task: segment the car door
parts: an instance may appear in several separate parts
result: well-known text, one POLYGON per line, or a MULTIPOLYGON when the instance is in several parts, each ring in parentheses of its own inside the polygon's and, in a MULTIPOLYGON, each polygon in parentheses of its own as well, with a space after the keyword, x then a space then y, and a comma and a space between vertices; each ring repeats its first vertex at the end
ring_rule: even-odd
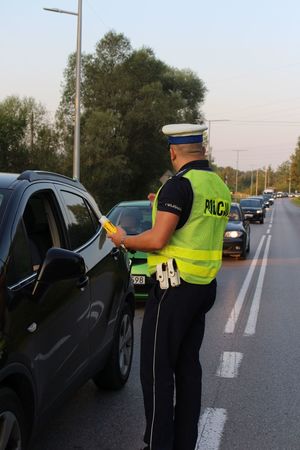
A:
POLYGON ((90 287, 86 284, 80 287, 79 280, 73 279, 54 282, 41 298, 30 297, 39 270, 49 247, 66 247, 64 222, 63 215, 53 189, 50 185, 44 184, 42 189, 31 187, 25 191, 15 218, 16 233, 12 238, 12 243, 8 273, 10 282, 9 288, 12 305, 16 301, 19 308, 24 308, 24 345, 31 361, 32 369, 35 375, 38 394, 41 410, 47 408, 59 395, 70 387, 87 365, 88 359, 88 322, 90 303, 90 287))
POLYGON ((60 188, 60 193, 69 216, 68 231, 70 243, 70 248, 81 254, 85 260, 87 272, 89 278, 91 293, 91 303, 89 319, 89 331, 90 353, 92 357, 100 356, 101 351, 112 338, 114 329, 118 315, 120 305, 129 281, 129 274, 126 265, 126 258, 123 251, 115 248, 107 238, 105 231, 101 228, 98 220, 99 212, 89 195, 82 192, 60 188))

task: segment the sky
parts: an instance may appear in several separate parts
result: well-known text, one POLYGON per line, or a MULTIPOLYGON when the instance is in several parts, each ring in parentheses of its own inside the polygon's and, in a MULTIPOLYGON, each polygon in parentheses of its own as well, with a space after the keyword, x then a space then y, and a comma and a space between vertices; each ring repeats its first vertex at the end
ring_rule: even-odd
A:
MULTIPOLYGON (((140 0, 82 0, 82 53, 93 53, 97 42, 110 30, 124 34, 130 41, 133 48, 151 47, 158 59, 173 67, 192 70, 205 84, 207 91, 201 110, 209 125, 212 156, 218 166, 229 166, 243 170, 253 170, 271 165, 273 169, 289 159, 296 147, 300 131, 300 0, 205 0, 152 0, 147 2, 140 0)), ((77 12, 77 0, 0 0, 0 101, 11 95, 23 97, 33 97, 53 115, 59 104, 63 74, 69 55, 76 50, 77 16, 43 11, 43 7, 57 8, 77 12)))

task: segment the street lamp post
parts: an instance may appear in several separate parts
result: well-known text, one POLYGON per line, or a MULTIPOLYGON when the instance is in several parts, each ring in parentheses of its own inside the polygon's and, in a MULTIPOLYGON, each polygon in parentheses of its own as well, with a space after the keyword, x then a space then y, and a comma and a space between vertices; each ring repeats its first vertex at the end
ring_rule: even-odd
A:
POLYGON ((212 160, 212 153, 210 145, 211 137, 211 123, 218 122, 228 122, 231 120, 227 119, 217 119, 213 120, 207 120, 208 126, 208 159, 210 164, 212 160))
POLYGON ((253 185, 253 169, 251 169, 251 180, 250 191, 250 195, 252 195, 253 185))
POLYGON ((68 11, 55 8, 43 8, 44 10, 58 13, 62 13, 77 16, 77 38, 76 61, 76 81, 75 104, 75 115, 74 138, 73 161, 73 178, 79 180, 80 178, 80 93, 81 71, 81 46, 82 24, 82 0, 78 0, 78 8, 77 12, 68 11))

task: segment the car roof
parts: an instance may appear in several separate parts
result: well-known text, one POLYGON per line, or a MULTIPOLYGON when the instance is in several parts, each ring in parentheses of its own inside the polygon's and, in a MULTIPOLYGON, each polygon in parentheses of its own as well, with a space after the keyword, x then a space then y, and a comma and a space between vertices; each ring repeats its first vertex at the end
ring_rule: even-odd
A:
POLYGON ((19 174, 11 173, 1 173, 0 171, 0 188, 9 188, 15 181, 18 178, 19 174))
POLYGON ((240 202, 242 202, 252 200, 262 201, 263 200, 262 198, 253 196, 254 197, 248 197, 240 200, 240 202))
POLYGON ((33 170, 26 170, 20 174, 12 173, 3 173, 5 172, 0 173, 0 188, 14 188, 16 181, 28 181, 29 183, 37 181, 55 181, 71 185, 71 186, 76 187, 85 191, 86 190, 82 184, 77 180, 68 177, 64 175, 59 174, 52 172, 33 170))
POLYGON ((150 206, 150 201, 148 200, 135 200, 133 201, 123 201, 119 203, 116 205, 114 206, 123 206, 127 207, 135 206, 133 207, 144 206, 150 206))
POLYGON ((252 200, 250 199, 261 200, 262 198, 262 196, 252 196, 248 197, 240 200, 252 200))

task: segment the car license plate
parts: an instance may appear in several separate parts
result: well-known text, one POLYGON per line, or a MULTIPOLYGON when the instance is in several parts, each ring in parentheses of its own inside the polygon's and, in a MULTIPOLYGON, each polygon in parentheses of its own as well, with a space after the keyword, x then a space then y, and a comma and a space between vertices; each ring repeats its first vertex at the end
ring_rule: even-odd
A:
POLYGON ((252 218, 253 216, 253 214, 245 214, 245 218, 252 218))
POLYGON ((133 284, 138 285, 144 285, 145 283, 145 276, 137 275, 133 275, 131 276, 133 283, 133 284))

